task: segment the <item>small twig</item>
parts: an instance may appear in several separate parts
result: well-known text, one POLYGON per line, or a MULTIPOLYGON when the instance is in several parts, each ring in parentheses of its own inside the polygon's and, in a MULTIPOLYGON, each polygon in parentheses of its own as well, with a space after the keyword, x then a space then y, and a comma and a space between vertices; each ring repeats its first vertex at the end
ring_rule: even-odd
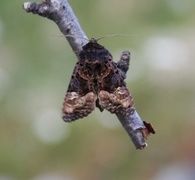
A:
MULTIPOLYGON (((87 40, 81 38, 77 38, 79 35, 79 37, 83 37, 87 39, 87 37, 81 27, 67 0, 45 0, 47 1, 41 3, 31 2, 26 2, 23 4, 23 8, 26 12, 30 12, 41 16, 46 17, 56 23, 63 34, 64 34, 77 57, 82 48, 87 42, 87 40)), ((124 116, 123 114, 116 114, 116 115, 127 132, 131 138, 134 144, 137 149, 141 149, 148 145, 146 144, 145 140, 149 135, 151 133, 155 133, 151 125, 142 121, 139 116, 135 109, 133 113, 128 116, 124 116)), ((120 64, 120 60, 119 62, 119 66, 118 68, 123 70, 123 64, 120 64)), ((126 73, 127 69, 125 70, 124 71, 124 77, 125 79, 126 73)))
POLYGON ((41 16, 46 17, 51 20, 55 22, 58 26, 60 30, 65 36, 76 55, 78 58, 78 55, 84 44, 85 45, 88 41, 84 39, 78 38, 76 37, 83 37, 87 39, 86 35, 82 29, 72 9, 67 0, 45 0, 47 1, 41 3, 31 2, 26 2, 23 4, 23 8, 26 12, 30 12, 34 14, 37 14, 41 16))

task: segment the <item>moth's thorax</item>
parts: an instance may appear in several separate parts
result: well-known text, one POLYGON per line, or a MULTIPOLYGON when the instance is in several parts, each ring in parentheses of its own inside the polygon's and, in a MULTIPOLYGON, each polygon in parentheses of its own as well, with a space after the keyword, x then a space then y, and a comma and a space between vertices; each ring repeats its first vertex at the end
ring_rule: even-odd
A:
POLYGON ((112 56, 107 49, 106 49, 95 41, 92 40, 84 46, 82 51, 80 53, 80 59, 81 63, 86 67, 84 68, 92 68, 90 69, 95 70, 102 69, 105 65, 105 64, 108 59, 112 59, 112 56))

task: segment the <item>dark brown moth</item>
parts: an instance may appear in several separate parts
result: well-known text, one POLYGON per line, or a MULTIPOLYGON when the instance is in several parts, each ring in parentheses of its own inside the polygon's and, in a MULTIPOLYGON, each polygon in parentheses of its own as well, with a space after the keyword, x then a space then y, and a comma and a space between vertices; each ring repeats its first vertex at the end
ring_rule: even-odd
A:
POLYGON ((102 111, 105 109, 113 113, 120 113, 129 115, 129 114, 134 112, 134 104, 131 95, 128 90, 124 81, 129 66, 130 54, 129 50, 122 53, 121 59, 117 63, 113 61, 111 53, 105 48, 101 45, 93 38, 85 45, 84 45, 79 55, 79 58, 74 69, 70 83, 65 97, 62 110, 63 112, 63 121, 69 122, 85 117, 93 111, 96 106, 102 111))

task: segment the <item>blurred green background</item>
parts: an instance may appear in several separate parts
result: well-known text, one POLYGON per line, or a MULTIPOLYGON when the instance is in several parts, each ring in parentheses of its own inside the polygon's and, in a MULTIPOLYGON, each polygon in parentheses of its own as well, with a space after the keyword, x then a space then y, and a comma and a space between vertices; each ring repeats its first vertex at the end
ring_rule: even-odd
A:
POLYGON ((119 1, 113 0, 101 0, 97 1, 83 0, 69 0, 70 3, 82 26, 89 38, 120 33, 132 35, 128 37, 118 37, 105 39, 99 42, 112 52, 114 59, 118 60, 123 49, 131 50, 131 64, 126 82, 133 96, 136 107, 142 119, 152 123, 156 130, 156 135, 151 135, 147 142, 149 146, 142 151, 136 150, 125 131, 115 116, 107 112, 100 113, 98 109, 85 118, 70 124, 62 121, 61 116, 61 110, 62 104, 74 66, 77 60, 69 45, 63 37, 58 28, 52 21, 32 14, 27 14, 22 9, 23 0, 14 1, 0 0, 0 7, 0 180, 17 180, 21 179, 40 180, 52 179, 59 180, 112 180, 117 179, 124 180, 128 179, 135 180, 195 180, 195 174, 195 78, 195 0, 150 0, 146 1, 126 0, 119 1))

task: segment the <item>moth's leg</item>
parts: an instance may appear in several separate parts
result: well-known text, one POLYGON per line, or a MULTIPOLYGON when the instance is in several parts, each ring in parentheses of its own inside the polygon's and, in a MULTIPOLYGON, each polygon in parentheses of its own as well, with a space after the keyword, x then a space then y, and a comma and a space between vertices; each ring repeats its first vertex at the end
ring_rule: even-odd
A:
POLYGON ((117 63, 117 67, 119 71, 120 72, 123 79, 127 78, 126 77, 126 72, 127 72, 129 68, 130 56, 130 52, 128 51, 123 51, 120 59, 117 63))

